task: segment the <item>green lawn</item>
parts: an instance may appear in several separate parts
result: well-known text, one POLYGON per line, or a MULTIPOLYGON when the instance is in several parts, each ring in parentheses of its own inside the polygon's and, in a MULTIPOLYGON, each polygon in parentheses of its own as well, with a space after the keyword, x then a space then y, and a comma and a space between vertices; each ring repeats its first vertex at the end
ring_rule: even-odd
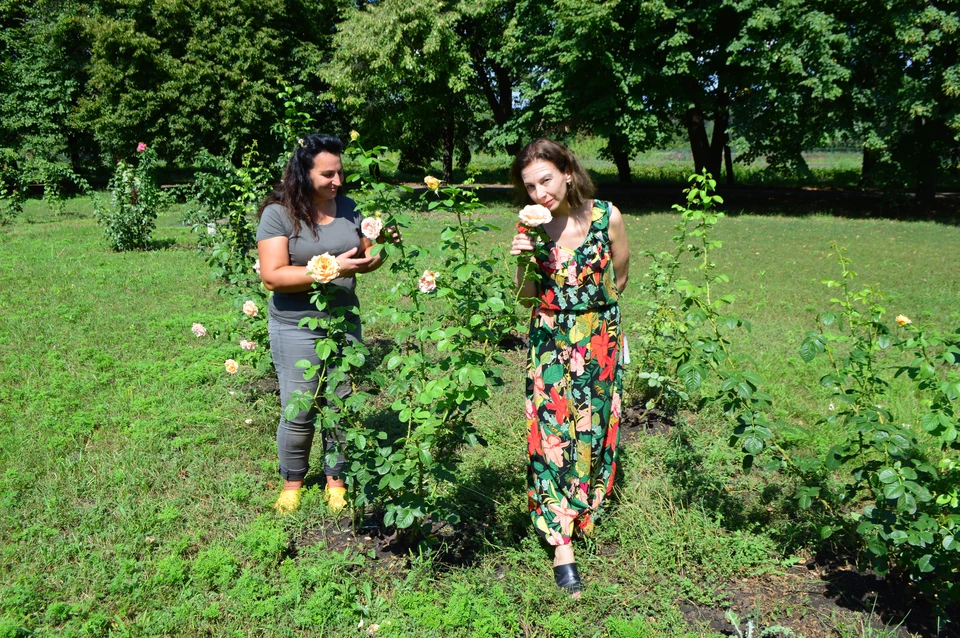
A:
MULTIPOLYGON (((32 200, 24 218, 0 233, 0 635, 362 635, 375 622, 383 636, 644 636, 713 635, 705 626, 689 626, 679 608, 683 601, 725 610, 727 583, 782 570, 793 561, 789 507, 777 496, 778 477, 738 472, 739 460, 725 445, 728 425, 710 414, 694 415, 671 436, 637 437, 626 444, 619 504, 593 541, 577 550, 588 590, 580 604, 566 600, 553 587, 548 555, 531 532, 525 513, 522 353, 512 353, 503 393, 477 414, 477 424, 490 446, 466 451, 460 494, 473 523, 469 565, 449 565, 430 555, 412 558, 410 570, 382 571, 359 551, 303 542, 329 521, 315 487, 296 516, 280 519, 269 508, 279 488, 273 439, 279 410, 276 396, 257 391, 256 372, 244 367, 235 378, 225 374, 222 362, 240 351, 213 334, 233 310, 217 291, 176 210, 162 216, 155 237, 171 245, 153 252, 108 253, 87 199, 74 199, 59 220, 32 200), (195 320, 206 324, 212 335, 198 340, 189 330, 195 320)), ((735 313, 751 321, 754 329, 735 340, 737 350, 754 358, 782 417, 811 426, 829 399, 816 382, 823 369, 802 363, 796 351, 816 312, 827 309, 831 294, 819 281, 838 275, 830 241, 846 246, 863 283, 877 284, 888 294, 887 311, 950 330, 960 325, 960 227, 932 223, 742 215, 720 222, 718 270, 731 276, 735 313)), ((667 248, 676 217, 668 213, 636 214, 626 209, 631 250, 667 248)), ((390 284, 387 269, 361 278, 361 305, 372 310, 390 284)), ((417 214, 408 236, 422 244, 436 237, 441 226, 435 215, 417 214)), ((499 205, 488 216, 504 230, 486 242, 506 246, 513 228, 513 211, 499 205)), ((829 620, 834 635, 850 635, 858 619, 850 615, 829 620)), ((905 420, 916 413, 910 396, 897 396, 893 395, 905 420)), ((629 289, 623 304, 627 325, 639 320, 629 289)), ((370 321, 366 336, 389 336, 388 326, 370 321)), ((770 608, 760 620, 769 626, 785 620, 770 608)), ((631 263, 634 281, 643 276, 644 259, 631 263)))

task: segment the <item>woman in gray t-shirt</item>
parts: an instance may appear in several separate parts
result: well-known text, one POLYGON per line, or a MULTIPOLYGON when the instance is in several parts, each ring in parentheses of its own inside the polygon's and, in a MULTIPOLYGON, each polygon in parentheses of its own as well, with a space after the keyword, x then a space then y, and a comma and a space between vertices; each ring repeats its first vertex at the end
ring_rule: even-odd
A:
MULTIPOLYGON (((269 306, 269 331, 271 352, 279 380, 282 410, 294 390, 315 393, 318 379, 304 380, 302 370, 294 367, 297 360, 308 359, 315 365, 320 363, 313 345, 321 335, 307 327, 297 328, 301 318, 322 315, 309 300, 314 280, 306 274, 305 266, 312 257, 325 253, 336 256, 341 276, 330 283, 336 287, 336 305, 358 307, 355 289, 357 273, 371 272, 382 264, 381 256, 370 256, 372 243, 360 233, 361 217, 351 199, 337 194, 343 181, 341 158, 343 147, 338 138, 325 135, 312 135, 302 138, 288 162, 280 187, 261 204, 257 236, 261 278, 266 288, 273 291, 269 306)), ((285 485, 274 507, 282 512, 292 511, 299 505, 299 491, 309 468, 309 458, 314 435, 315 410, 306 410, 290 421, 281 414, 277 435, 279 470, 285 485)), ((340 456, 334 465, 325 462, 326 496, 329 506, 336 511, 345 507, 345 484, 339 476, 344 460, 340 456)), ((360 340, 360 320, 356 317, 353 338, 360 340)), ((340 397, 349 395, 349 384, 335 390, 340 397)), ((335 441, 331 436, 325 443, 325 450, 330 451, 335 441)))

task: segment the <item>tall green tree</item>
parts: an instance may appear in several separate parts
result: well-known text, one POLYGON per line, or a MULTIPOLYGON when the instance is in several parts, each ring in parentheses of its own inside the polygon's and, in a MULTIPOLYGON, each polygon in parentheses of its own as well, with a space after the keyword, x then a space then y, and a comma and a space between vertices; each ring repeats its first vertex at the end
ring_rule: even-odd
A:
POLYGON ((543 132, 561 135, 574 131, 597 135, 606 140, 602 153, 615 162, 621 182, 630 182, 630 160, 636 153, 656 146, 669 131, 662 121, 664 109, 652 87, 652 79, 658 70, 645 52, 653 45, 653 22, 637 1, 607 2, 600 0, 559 0, 555 2, 529 2, 524 8, 531 23, 527 39, 532 45, 531 62, 535 80, 527 85, 529 108, 536 117, 535 127, 543 132), (549 25, 549 29, 538 29, 538 25, 549 25))
POLYGON ((95 155, 95 145, 89 133, 71 125, 70 118, 76 107, 87 77, 86 68, 89 56, 83 28, 87 8, 80 2, 41 0, 35 3, 24 3, 11 0, 0 0, 0 129, 0 145, 16 153, 34 155, 48 160, 69 159, 76 170, 95 155))
POLYGON ((348 110, 365 137, 382 141, 401 151, 401 167, 410 170, 422 169, 438 156, 442 156, 443 178, 451 182, 454 153, 458 144, 464 150, 471 132, 473 117, 468 98, 471 76, 470 59, 453 28, 460 14, 443 8, 442 4, 420 0, 384 0, 347 13, 334 40, 334 54, 322 73, 338 106, 348 110))
POLYGON ((91 46, 89 81, 74 118, 78 124, 91 129, 107 155, 129 155, 137 140, 151 141, 166 158, 182 164, 189 163, 202 147, 218 155, 232 150, 238 161, 241 150, 257 139, 273 152, 268 132, 281 116, 276 105, 276 94, 284 85, 292 85, 312 98, 313 108, 320 110, 318 95, 326 88, 317 73, 332 39, 341 2, 310 3, 299 0, 164 0, 129 0, 121 5, 103 5, 85 24, 91 46))

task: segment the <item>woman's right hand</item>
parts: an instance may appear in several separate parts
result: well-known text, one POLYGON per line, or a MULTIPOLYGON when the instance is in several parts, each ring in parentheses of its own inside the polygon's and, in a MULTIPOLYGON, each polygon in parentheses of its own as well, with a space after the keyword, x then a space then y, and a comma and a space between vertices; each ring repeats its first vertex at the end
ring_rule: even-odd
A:
POLYGON ((358 252, 359 248, 353 248, 341 254, 336 257, 340 270, 340 277, 347 277, 355 274, 359 272, 365 272, 365 268, 369 266, 375 261, 375 257, 370 257, 354 258, 353 256, 358 252))
POLYGON ((524 252, 530 252, 534 250, 535 246, 530 236, 525 233, 519 233, 514 236, 511 246, 510 254, 514 256, 520 255, 524 252))

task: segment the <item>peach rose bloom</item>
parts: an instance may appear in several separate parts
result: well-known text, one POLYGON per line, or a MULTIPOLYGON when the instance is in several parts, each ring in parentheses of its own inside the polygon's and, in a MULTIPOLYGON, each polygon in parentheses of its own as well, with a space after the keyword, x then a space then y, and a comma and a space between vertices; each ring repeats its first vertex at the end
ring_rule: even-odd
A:
POLYGON ((235 360, 231 359, 227 359, 224 364, 226 370, 230 375, 236 374, 239 368, 238 364, 235 360))
POLYGON ((534 204, 526 206, 519 211, 518 215, 522 223, 526 226, 531 228, 536 227, 549 222, 553 219, 549 209, 543 206, 534 204))
POLYGON ((425 185, 431 190, 436 192, 441 184, 440 180, 432 176, 425 176, 424 181, 425 185))
POLYGON ((436 279, 439 273, 429 270, 425 270, 418 283, 418 287, 421 292, 427 294, 434 292, 436 289, 436 279))
POLYGON ((239 344, 242 350, 247 351, 253 351, 256 349, 257 345, 255 342, 248 340, 240 340, 239 344))
POLYGON ((202 324, 198 323, 193 323, 191 330, 196 337, 200 338, 206 336, 207 332, 206 328, 202 324))
POLYGON ((247 316, 252 318, 257 316, 259 313, 258 307, 255 302, 251 300, 248 300, 244 302, 242 309, 247 316))
POLYGON ((335 257, 325 252, 324 254, 313 257, 308 263, 306 267, 306 274, 310 276, 314 281, 321 283, 329 283, 338 277, 340 273, 340 269, 339 264, 335 257))
POLYGON ((359 139, 360 135, 356 130, 351 130, 349 134, 350 140, 352 141, 356 141, 359 139))
POLYGON ((902 327, 913 323, 907 316, 901 314, 896 317, 895 321, 898 325, 902 327))

